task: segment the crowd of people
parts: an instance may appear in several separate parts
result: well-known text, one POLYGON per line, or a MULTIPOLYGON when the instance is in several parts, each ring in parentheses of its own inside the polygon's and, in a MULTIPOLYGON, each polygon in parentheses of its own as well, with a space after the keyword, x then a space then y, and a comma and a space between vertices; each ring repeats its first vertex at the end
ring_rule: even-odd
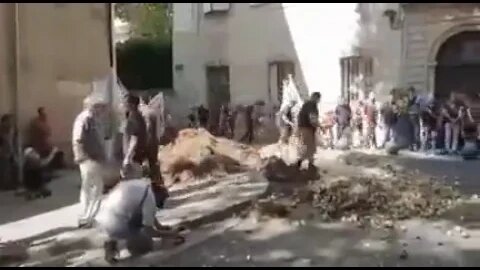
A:
POLYGON ((241 142, 246 143, 254 143, 258 128, 266 115, 265 108, 265 102, 261 101, 257 101, 249 105, 239 105, 234 108, 227 102, 220 106, 217 114, 212 113, 202 105, 196 107, 192 107, 191 111, 187 117, 189 128, 203 128, 215 135, 225 137, 231 139, 235 137, 236 132, 244 129, 243 133, 239 135, 237 139, 241 142))
MULTIPOLYGON (((440 154, 460 154, 466 158, 476 158, 478 137, 477 126, 467 102, 457 94, 452 94, 448 100, 444 101, 419 97, 414 88, 410 88, 407 95, 401 95, 392 90, 389 102, 378 104, 374 96, 370 94, 366 99, 353 102, 341 98, 335 109, 321 116, 319 112, 321 95, 318 91, 311 94, 310 99, 301 104, 294 100, 287 102, 272 115, 267 115, 264 102, 259 101, 247 106, 238 106, 234 109, 227 103, 222 105, 217 115, 213 114, 202 105, 192 109, 188 116, 189 128, 205 128, 215 135, 233 138, 240 125, 240 118, 245 131, 237 137, 240 142, 251 143, 255 140, 256 128, 264 124, 264 118, 275 117, 280 136, 279 144, 287 144, 294 135, 299 138, 299 157, 297 165, 301 167, 306 160, 312 168, 313 159, 319 140, 323 146, 341 149, 353 147, 384 148, 392 154, 409 147, 413 151, 434 151, 440 154)), ((80 194, 81 211, 78 221, 79 228, 91 227, 96 224, 109 235, 104 247, 106 260, 113 263, 117 260, 118 240, 126 240, 132 254, 146 252, 152 248, 152 239, 156 237, 172 238, 180 242, 184 241, 178 230, 161 225, 155 218, 156 210, 162 208, 165 200, 169 197, 160 172, 157 156, 161 139, 158 135, 156 116, 139 111, 140 98, 129 94, 126 99, 121 131, 122 143, 120 173, 121 181, 103 198, 106 178, 105 171, 108 162, 106 141, 110 139, 106 134, 103 122, 109 113, 108 103, 101 98, 90 96, 84 101, 84 109, 75 120, 72 133, 72 141, 74 160, 79 166, 82 182, 80 194), (105 206, 100 211, 102 200, 105 206)), ((51 178, 51 172, 62 166, 63 154, 50 143, 51 131, 45 108, 38 108, 38 114, 29 124, 27 142, 23 147, 24 162, 20 163, 17 153, 16 133, 13 115, 2 115, 0 125, 0 159, 1 189, 15 188, 20 184, 16 182, 19 163, 23 167, 24 177, 23 186, 27 189, 29 196, 50 196, 50 191, 45 187, 51 178)))
MULTIPOLYGON (((397 90, 392 90, 389 101, 382 104, 378 103, 373 94, 362 100, 350 103, 345 98, 340 100, 334 111, 330 111, 320 118, 317 131, 320 138, 324 138, 319 142, 325 147, 347 149, 351 147, 385 149, 390 153, 396 153, 400 149, 408 148, 413 151, 431 152, 438 154, 461 155, 465 158, 475 158, 477 154, 477 125, 467 101, 462 95, 453 92, 447 100, 421 97, 417 94, 414 88, 410 87, 405 95, 397 90)), ((278 112, 280 135, 280 143, 287 143, 294 130, 298 129, 301 138, 301 116, 298 114, 298 126, 296 128, 294 110, 297 102, 293 101, 278 112)))

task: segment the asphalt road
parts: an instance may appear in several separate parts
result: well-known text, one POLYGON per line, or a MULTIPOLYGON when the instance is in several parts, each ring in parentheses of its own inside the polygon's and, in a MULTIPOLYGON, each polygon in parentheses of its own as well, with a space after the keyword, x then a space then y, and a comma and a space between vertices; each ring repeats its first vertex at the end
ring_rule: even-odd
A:
MULTIPOLYGON (((259 221, 253 218, 247 219, 222 234, 211 238, 155 265, 162 266, 281 266, 372 266, 475 266, 479 264, 480 240, 480 215, 476 214, 479 202, 473 200, 439 220, 410 220, 397 224, 399 229, 401 225, 407 229, 385 230, 356 228, 351 225, 339 223, 327 223, 317 220, 306 221, 302 226, 298 222, 279 219, 271 219, 264 221, 259 221), (469 238, 464 238, 454 228, 460 224, 468 234, 469 238)), ((467 194, 480 193, 480 180, 477 173, 480 169, 480 161, 464 161, 456 157, 435 157, 417 153, 405 152, 396 157, 380 156, 383 161, 399 165, 408 170, 418 170, 451 184, 457 183, 462 191, 467 194)), ((330 155, 335 156, 339 153, 322 153, 323 157, 330 155)))

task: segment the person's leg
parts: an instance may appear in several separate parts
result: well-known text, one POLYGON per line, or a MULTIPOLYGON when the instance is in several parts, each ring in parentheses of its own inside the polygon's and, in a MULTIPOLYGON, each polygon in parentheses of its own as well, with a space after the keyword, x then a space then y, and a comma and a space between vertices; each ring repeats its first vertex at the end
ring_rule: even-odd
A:
POLYGON ((248 135, 248 142, 251 144, 254 140, 254 128, 252 125, 250 128, 249 126, 248 135))
POLYGON ((377 148, 378 144, 377 146, 377 142, 376 129, 377 129, 376 125, 373 125, 372 128, 371 132, 372 140, 372 146, 373 148, 377 148))
POLYGON ((132 256, 140 256, 145 254, 153 250, 153 241, 152 237, 148 235, 142 230, 139 231, 139 232, 131 235, 127 240, 127 249, 131 255, 132 256))
POLYGON ((289 135, 288 128, 286 127, 280 127, 280 134, 279 143, 282 144, 286 144, 288 143, 288 139, 289 135))
POLYGON ((81 179, 80 199, 79 197, 80 202, 81 212, 79 218, 79 226, 82 226, 86 224, 86 219, 88 210, 88 206, 90 202, 90 196, 91 194, 89 190, 90 188, 90 182, 91 178, 90 176, 91 166, 90 161, 85 161, 79 164, 81 179))
POLYGON ((390 128, 389 126, 385 124, 383 130, 383 136, 380 146, 380 148, 385 148, 386 144, 389 140, 390 132, 390 128))
POLYGON ((299 138, 298 145, 298 154, 299 160, 298 158, 297 165, 300 170, 302 164, 305 159, 307 150, 306 141, 306 128, 300 127, 298 129, 298 140, 299 138))
POLYGON ((460 133, 460 125, 461 124, 457 123, 453 125, 452 126, 452 139, 452 148, 451 148, 454 152, 458 151, 458 145, 460 133))
MULTIPOLYGON (((163 185, 163 179, 160 170, 160 164, 159 164, 156 151, 150 151, 148 158, 149 170, 149 175, 151 179, 151 181, 163 185)), ((155 150, 159 147, 154 147, 155 150)))
POLYGON ((418 118, 414 118, 416 119, 413 119, 413 124, 414 140, 414 144, 415 150, 418 150, 420 146, 421 142, 420 144, 420 123, 418 118))
POLYGON ((307 159, 309 163, 308 164, 309 168, 315 167, 314 166, 314 157, 316 150, 316 130, 314 129, 307 129, 306 132, 306 141, 305 139, 306 145, 306 158, 304 159, 307 159))
POLYGON ((118 247, 118 243, 117 241, 112 239, 109 239, 104 242, 104 257, 107 262, 111 264, 115 263, 118 261, 117 257, 119 252, 118 247))
POLYGON ((452 133, 452 127, 450 123, 446 123, 444 126, 444 147, 446 151, 451 151, 451 147, 452 133))
POLYGON ((368 127, 368 123, 367 123, 364 121, 362 125, 362 132, 361 130, 362 137, 361 135, 362 146, 368 148, 369 144, 368 127))
POLYGON ((390 125, 387 126, 386 142, 384 143, 387 143, 391 141, 393 137, 393 127, 390 125))
POLYGON ((428 133, 427 128, 423 122, 422 120, 420 123, 420 135, 419 133, 420 139, 420 147, 421 151, 426 151, 428 139, 428 133))
POLYGON ((89 183, 88 194, 88 200, 86 204, 86 211, 83 220, 85 224, 89 226, 93 225, 94 219, 100 207, 104 186, 102 166, 95 162, 91 162, 89 174, 89 178, 88 185, 89 183))

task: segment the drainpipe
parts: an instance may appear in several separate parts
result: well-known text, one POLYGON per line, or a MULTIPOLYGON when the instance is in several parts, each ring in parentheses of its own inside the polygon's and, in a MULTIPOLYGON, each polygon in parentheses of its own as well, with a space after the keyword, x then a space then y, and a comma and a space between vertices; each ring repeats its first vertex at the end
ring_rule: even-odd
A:
POLYGON ((17 175, 19 183, 23 183, 23 154, 22 147, 23 143, 22 136, 20 129, 20 104, 19 93, 21 89, 20 86, 20 38, 19 15, 19 3, 14 3, 14 13, 15 35, 15 84, 13 96, 13 101, 15 120, 15 129, 17 132, 17 161, 19 166, 17 166, 18 173, 17 175))
MULTIPOLYGON (((115 20, 114 11, 114 3, 106 3, 107 7, 108 28, 107 33, 108 37, 109 55, 110 75, 108 96, 109 106, 111 109, 115 105, 113 98, 113 91, 115 90, 115 86, 117 82, 116 65, 116 53, 114 35, 114 18, 115 20)), ((107 136, 110 138, 115 135, 114 128, 114 124, 109 124, 109 128, 107 136)), ((113 117, 113 110, 110 115, 113 117)))

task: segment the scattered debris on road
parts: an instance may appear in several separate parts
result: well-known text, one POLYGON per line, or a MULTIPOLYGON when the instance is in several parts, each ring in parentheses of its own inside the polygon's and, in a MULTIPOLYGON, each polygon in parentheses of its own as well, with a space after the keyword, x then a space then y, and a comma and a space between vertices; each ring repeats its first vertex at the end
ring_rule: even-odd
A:
MULTIPOLYGON (((356 166, 373 167, 380 168, 385 175, 367 175, 360 173, 356 175, 345 175, 335 179, 324 175, 320 178, 317 173, 312 171, 300 170, 295 166, 288 166, 280 158, 271 158, 265 167, 264 174, 270 182, 291 183, 298 184, 290 194, 282 196, 272 196, 257 204, 257 208, 261 214, 268 216, 283 217, 293 212, 300 204, 307 204, 327 220, 339 220, 356 224, 360 227, 370 226, 381 228, 394 229, 396 221, 417 217, 424 218, 438 217, 456 205, 460 194, 452 187, 441 183, 435 179, 422 175, 418 171, 408 172, 389 164, 382 164, 379 157, 355 153, 346 156, 347 163, 356 166)), ((407 228, 402 226, 401 230, 405 232, 407 228)), ((343 164, 338 166, 353 166, 343 164)))

